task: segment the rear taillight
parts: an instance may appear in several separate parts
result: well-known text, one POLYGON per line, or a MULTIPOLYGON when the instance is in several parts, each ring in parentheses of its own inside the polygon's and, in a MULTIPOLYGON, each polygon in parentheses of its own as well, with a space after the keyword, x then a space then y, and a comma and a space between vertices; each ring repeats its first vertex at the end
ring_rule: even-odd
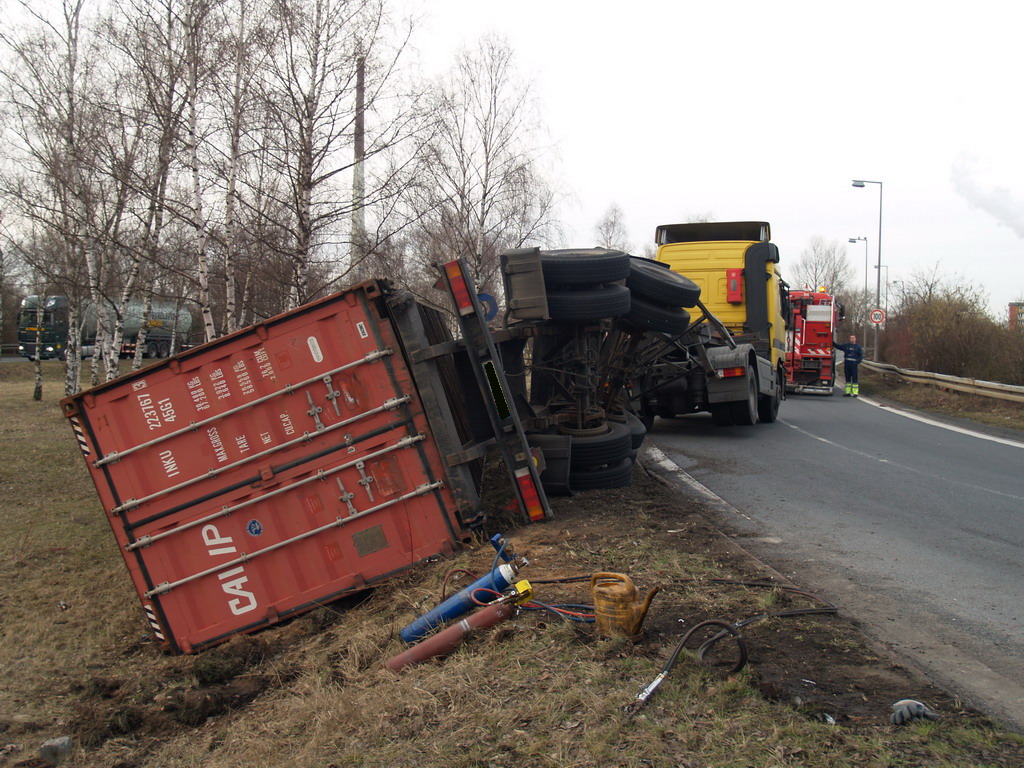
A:
POLYGON ((445 264, 444 268, 450 285, 452 294, 460 314, 464 316, 473 312, 474 310, 473 304, 462 268, 458 261, 452 261, 445 264))
POLYGON ((545 519, 545 513, 534 481, 528 467, 518 468, 514 473, 520 492, 521 499, 530 520, 535 522, 545 519))

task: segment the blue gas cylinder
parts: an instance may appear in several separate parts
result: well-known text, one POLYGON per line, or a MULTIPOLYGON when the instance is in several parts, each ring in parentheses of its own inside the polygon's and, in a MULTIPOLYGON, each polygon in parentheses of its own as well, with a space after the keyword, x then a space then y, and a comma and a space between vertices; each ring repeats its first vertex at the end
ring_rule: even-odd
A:
MULTIPOLYGON (((478 607, 478 603, 473 602, 472 596, 475 590, 486 589, 502 592, 512 584, 517 570, 511 565, 506 563, 499 566, 449 598, 427 613, 419 617, 401 630, 400 636, 403 641, 411 644, 419 641, 435 627, 459 617, 478 607)), ((482 602, 486 602, 489 596, 486 592, 477 597, 482 602)))

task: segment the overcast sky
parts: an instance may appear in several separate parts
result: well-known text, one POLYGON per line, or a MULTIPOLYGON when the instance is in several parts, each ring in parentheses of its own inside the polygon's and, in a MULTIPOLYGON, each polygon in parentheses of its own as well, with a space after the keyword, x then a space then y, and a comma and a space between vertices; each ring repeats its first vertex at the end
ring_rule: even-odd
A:
POLYGON ((560 214, 568 227, 566 242, 549 246, 592 246, 596 223, 614 202, 622 208, 636 254, 653 239, 655 226, 707 215, 716 220, 769 220, 785 266, 795 264, 815 234, 846 246, 859 284, 865 279, 865 243, 848 243, 849 237, 868 237, 869 287, 874 293, 879 226, 879 184, 853 189, 851 179, 883 181, 881 259, 890 280, 906 280, 915 272, 934 271, 983 287, 1001 318, 1009 301, 1024 300, 1024 53, 1020 41, 1024 4, 1013 2, 940 3, 897 0, 848 3, 793 1, 522 0, 500 3, 477 0, 425 0, 420 9, 426 15, 414 41, 427 72, 447 66, 456 50, 493 31, 505 37, 516 51, 521 74, 531 79, 540 102, 559 184, 569 197, 560 214))

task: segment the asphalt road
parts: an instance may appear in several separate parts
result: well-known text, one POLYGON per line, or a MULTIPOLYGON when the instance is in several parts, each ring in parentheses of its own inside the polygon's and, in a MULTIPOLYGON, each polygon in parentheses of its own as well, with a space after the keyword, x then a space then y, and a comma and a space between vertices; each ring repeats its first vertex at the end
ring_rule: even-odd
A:
POLYGON ((704 414, 674 420, 658 419, 650 435, 655 445, 688 474, 727 502, 724 521, 746 548, 805 587, 830 596, 863 621, 869 633, 893 649, 901 658, 1005 723, 1024 731, 1024 480, 1024 439, 968 433, 914 419, 864 399, 793 395, 783 404, 777 424, 717 429, 704 414))

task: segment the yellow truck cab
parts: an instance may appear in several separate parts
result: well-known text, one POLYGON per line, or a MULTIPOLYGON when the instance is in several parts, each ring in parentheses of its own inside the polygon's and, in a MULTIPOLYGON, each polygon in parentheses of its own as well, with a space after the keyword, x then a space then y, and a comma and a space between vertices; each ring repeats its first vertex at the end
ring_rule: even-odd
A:
POLYGON ((780 401, 785 397, 786 322, 788 289, 778 272, 779 250, 770 240, 770 226, 766 221, 670 224, 656 227, 657 260, 697 284, 701 290, 700 308, 706 321, 699 341, 702 370, 682 379, 655 381, 645 407, 664 417, 703 410, 710 411, 717 424, 725 425, 775 421, 780 401))

